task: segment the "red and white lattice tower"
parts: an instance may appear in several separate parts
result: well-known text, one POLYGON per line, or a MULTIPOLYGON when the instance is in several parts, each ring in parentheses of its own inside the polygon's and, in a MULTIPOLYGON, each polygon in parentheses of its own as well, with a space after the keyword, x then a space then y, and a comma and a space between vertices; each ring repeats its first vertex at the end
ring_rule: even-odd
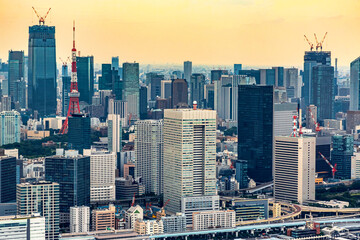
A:
POLYGON ((295 114, 293 117, 293 131, 290 136, 293 137, 298 137, 299 135, 297 129, 297 117, 295 114))
POLYGON ((71 84, 69 96, 69 105, 66 119, 60 131, 60 134, 63 134, 67 132, 68 126, 68 118, 73 114, 80 114, 80 110, 79 101, 80 94, 78 90, 77 74, 76 59, 75 37, 75 23, 74 21, 73 30, 73 38, 72 59, 72 65, 71 80, 71 84))

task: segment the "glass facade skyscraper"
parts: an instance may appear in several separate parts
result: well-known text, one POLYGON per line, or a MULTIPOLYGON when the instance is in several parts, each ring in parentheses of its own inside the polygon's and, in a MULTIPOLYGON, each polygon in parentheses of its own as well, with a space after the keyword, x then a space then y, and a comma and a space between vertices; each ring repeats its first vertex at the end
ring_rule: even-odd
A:
POLYGON ((16 157, 0 156, 0 203, 2 203, 15 202, 16 200, 16 157))
POLYGON ((77 65, 77 66, 78 89, 80 93, 80 96, 79 101, 83 101, 89 104, 92 104, 92 97, 94 94, 94 57, 92 56, 89 56, 85 57, 76 57, 77 65))
POLYGON ((59 204, 60 208, 60 214, 68 215, 70 211, 70 207, 77 206, 90 206, 90 157, 86 156, 78 155, 76 151, 65 151, 65 155, 57 155, 45 158, 45 177, 46 181, 50 181, 54 182, 59 183, 60 187, 60 200, 59 204))
POLYGON ((68 109, 69 103, 69 96, 71 84, 71 78, 72 77, 68 76, 68 67, 67 65, 63 65, 62 68, 62 114, 63 116, 67 116, 68 109))
POLYGON ((72 149, 80 150, 78 152, 82 153, 84 148, 85 149, 90 149, 91 147, 91 132, 90 117, 80 114, 73 114, 68 120, 68 141, 72 149))
POLYGON ((322 65, 318 65, 313 67, 312 72, 312 77, 311 100, 311 104, 317 105, 317 110, 318 120, 330 119, 334 117, 333 111, 334 93, 334 87, 333 83, 334 77, 334 69, 332 66, 322 65))
POLYGON ((40 116, 54 115, 56 112, 57 103, 56 98, 56 75, 57 71, 56 66, 55 30, 55 27, 43 25, 36 25, 29 27, 29 48, 28 52, 29 56, 28 79, 28 106, 33 110, 37 110, 40 116))
POLYGON ((335 174, 336 179, 337 178, 344 179, 351 179, 351 163, 354 150, 353 151, 354 145, 354 139, 352 135, 343 135, 345 136, 337 135, 333 135, 332 138, 333 145, 333 149, 331 153, 331 159, 332 165, 337 165, 336 167, 337 171, 335 174))
POLYGON ((25 63, 24 62, 24 51, 9 51, 9 55, 8 78, 8 93, 3 93, 11 96, 14 103, 19 103, 20 107, 25 108, 26 106, 26 101, 25 97, 26 87, 24 76, 25 63))
POLYGON ((128 112, 134 117, 139 117, 139 63, 123 63, 123 100, 127 101, 128 103, 128 112))
POLYGON ((99 90, 112 90, 112 77, 111 68, 111 64, 102 64, 102 75, 103 76, 99 77, 99 90))
POLYGON ((360 110, 360 57, 359 57, 350 63, 350 108, 351 111, 355 111, 360 110))
POLYGON ((204 108, 205 104, 204 94, 205 76, 202 74, 192 74, 191 79, 190 93, 191 95, 191 106, 195 100, 197 103, 198 108, 204 108))
POLYGON ((267 182, 272 180, 272 166, 273 126, 273 86, 240 85, 238 87, 238 157, 239 161, 245 160, 247 164, 241 164, 246 169, 241 172, 247 172, 248 176, 257 182, 267 182))

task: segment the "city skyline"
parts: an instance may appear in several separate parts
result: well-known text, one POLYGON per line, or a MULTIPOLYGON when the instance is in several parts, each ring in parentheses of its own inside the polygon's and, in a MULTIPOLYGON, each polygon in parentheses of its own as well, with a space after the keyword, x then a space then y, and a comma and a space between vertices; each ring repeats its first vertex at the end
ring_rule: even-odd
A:
POLYGON ((242 63, 246 65, 269 65, 301 66, 304 51, 310 49, 303 36, 305 33, 311 41, 315 42, 313 33, 317 34, 320 39, 328 32, 324 45, 324 50, 332 50, 334 58, 339 58, 339 66, 349 66, 351 61, 359 56, 355 54, 360 50, 356 43, 360 40, 360 33, 350 31, 359 27, 360 20, 356 13, 360 10, 360 2, 353 0, 342 2, 336 0, 326 1, 295 1, 273 0, 269 1, 259 0, 228 0, 214 1, 193 0, 153 1, 144 0, 134 1, 86 1, 86 10, 83 1, 72 2, 67 0, 61 2, 40 0, 33 2, 26 2, 3 0, 0 4, 0 25, 6 38, 1 39, 0 58, 6 61, 8 57, 8 50, 25 50, 25 54, 28 55, 27 35, 29 26, 38 24, 37 18, 31 7, 35 7, 40 15, 45 15, 48 8, 52 8, 45 22, 48 25, 56 27, 57 62, 61 58, 66 59, 70 54, 69 48, 72 38, 72 21, 76 20, 77 30, 77 42, 82 56, 93 55, 96 63, 110 62, 112 56, 120 56, 120 62, 133 61, 149 64, 178 63, 189 60, 196 64, 229 65, 233 63, 242 63))

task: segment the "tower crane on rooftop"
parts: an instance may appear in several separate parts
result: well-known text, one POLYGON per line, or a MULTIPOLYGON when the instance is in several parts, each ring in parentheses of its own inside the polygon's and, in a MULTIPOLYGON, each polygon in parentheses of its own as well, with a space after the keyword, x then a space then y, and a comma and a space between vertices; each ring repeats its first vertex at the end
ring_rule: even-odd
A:
POLYGON ((305 34, 304 36, 305 38, 310 47, 310 51, 312 51, 314 47, 314 44, 310 42, 306 36, 305 34))
POLYGON ((318 52, 319 48, 321 52, 322 50, 323 44, 325 39, 327 35, 327 32, 326 32, 321 42, 319 42, 315 33, 314 34, 316 42, 316 49, 318 52))
POLYGON ((45 20, 49 13, 51 9, 50 7, 49 9, 45 15, 44 17, 40 16, 37 11, 36 11, 34 7, 32 7, 39 20, 39 25, 43 25, 45 24, 45 20))

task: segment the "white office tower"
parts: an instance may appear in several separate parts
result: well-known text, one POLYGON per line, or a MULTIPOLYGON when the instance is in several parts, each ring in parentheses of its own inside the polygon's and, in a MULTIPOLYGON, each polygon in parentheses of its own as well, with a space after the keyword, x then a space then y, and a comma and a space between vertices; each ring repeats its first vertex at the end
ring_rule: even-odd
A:
POLYGON ((70 207, 70 232, 72 233, 76 233, 89 232, 90 230, 90 207, 86 206, 82 206, 80 207, 70 207))
POLYGON ((289 103, 285 102, 287 103, 275 103, 274 106, 274 113, 273 128, 274 136, 289 136, 290 134, 293 130, 293 116, 298 114, 297 113, 297 109, 298 105, 297 103, 289 103))
POLYGON ((122 148, 122 124, 123 118, 118 114, 108 114, 107 125, 108 123, 108 151, 116 153, 121 152, 122 148))
POLYGON ((39 213, 31 215, 0 216, 0 239, 3 240, 7 239, 16 240, 45 240, 45 217, 41 217, 39 213))
POLYGON ((216 194, 216 112, 212 110, 198 110, 192 109, 164 109, 164 201, 171 200, 166 208, 171 212, 175 213, 181 211, 181 198, 195 196, 210 196, 216 194))
POLYGON ((235 226, 235 211, 233 210, 225 210, 223 211, 214 211, 194 212, 193 215, 193 230, 204 230, 212 228, 234 228, 235 226))
POLYGON ((125 219, 126 225, 125 225, 127 229, 134 229, 136 220, 143 220, 143 209, 138 205, 134 206, 131 206, 125 213, 125 219))
POLYGON ((11 144, 16 142, 20 142, 20 133, 21 119, 20 114, 16 111, 4 111, 0 113, 0 146, 2 145, 11 144))
POLYGON ((275 136, 273 156, 274 162, 274 196, 276 201, 289 201, 298 202, 301 204, 309 200, 315 200, 315 182, 316 138, 314 137, 287 137, 275 136))
POLYGON ((120 115, 120 117, 122 120, 122 127, 128 127, 128 110, 127 108, 128 104, 126 101, 120 100, 109 99, 108 114, 113 114, 120 115))
POLYGON ((115 179, 116 157, 116 153, 112 152, 104 151, 97 151, 94 149, 84 149, 84 156, 90 156, 90 201, 94 202, 95 201, 108 201, 115 200, 115 179))
POLYGON ((162 194, 163 190, 162 188, 163 182, 163 120, 143 120, 135 122, 135 177, 142 177, 142 181, 145 186, 145 193, 154 193, 158 195, 162 194))

